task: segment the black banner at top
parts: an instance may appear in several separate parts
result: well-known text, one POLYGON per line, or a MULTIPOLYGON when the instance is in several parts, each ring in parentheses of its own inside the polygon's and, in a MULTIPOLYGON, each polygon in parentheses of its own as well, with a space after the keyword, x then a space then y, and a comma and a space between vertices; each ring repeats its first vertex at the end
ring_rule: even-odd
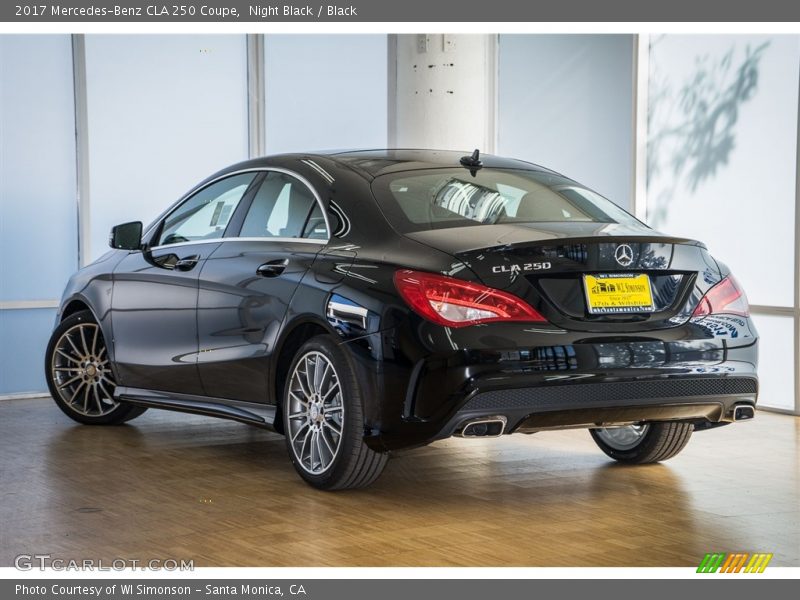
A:
POLYGON ((800 22, 800 3, 793 0, 761 0, 755 3, 736 0, 493 0, 359 0, 328 2, 278 2, 267 0, 172 0, 168 3, 149 0, 3 0, 0 4, 0 21, 8 22, 307 22, 639 22, 800 22))

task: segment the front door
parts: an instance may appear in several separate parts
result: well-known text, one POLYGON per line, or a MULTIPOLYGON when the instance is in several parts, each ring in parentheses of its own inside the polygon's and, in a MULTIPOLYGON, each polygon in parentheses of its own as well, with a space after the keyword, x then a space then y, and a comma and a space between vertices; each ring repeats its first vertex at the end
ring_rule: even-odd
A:
POLYGON ((120 386, 195 394, 203 393, 197 369, 197 320, 198 278, 206 260, 219 246, 234 212, 257 174, 252 172, 228 177, 210 184, 189 197, 165 217, 144 251, 132 252, 120 262, 115 270, 112 300, 112 324, 115 359, 120 386))

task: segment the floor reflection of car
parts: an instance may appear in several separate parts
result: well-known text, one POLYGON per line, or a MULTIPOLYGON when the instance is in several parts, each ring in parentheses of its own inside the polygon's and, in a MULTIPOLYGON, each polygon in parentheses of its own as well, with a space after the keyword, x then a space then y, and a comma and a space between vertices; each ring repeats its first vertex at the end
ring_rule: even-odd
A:
POLYGON ((70 278, 46 356, 47 381, 58 406, 74 420, 92 425, 127 422, 152 407, 232 419, 284 433, 289 456, 302 479, 323 490, 367 486, 380 475, 392 451, 452 436, 481 437, 573 427, 587 428, 602 451, 622 463, 652 463, 677 455, 695 432, 753 417, 757 394, 757 338, 743 291, 726 266, 709 255, 703 243, 656 232, 604 198, 564 176, 524 161, 439 151, 391 150, 281 155, 239 163, 210 176, 145 228, 138 221, 113 228, 110 251, 70 278))

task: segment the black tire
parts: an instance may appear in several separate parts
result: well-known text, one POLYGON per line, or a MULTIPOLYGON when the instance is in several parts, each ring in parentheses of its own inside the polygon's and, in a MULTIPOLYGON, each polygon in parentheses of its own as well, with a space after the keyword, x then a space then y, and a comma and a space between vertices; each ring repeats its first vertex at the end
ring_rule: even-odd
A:
POLYGON ((288 372, 282 400, 282 412, 287 451, 298 474, 313 487, 323 490, 339 490, 366 487, 380 476, 388 460, 388 455, 371 449, 364 442, 363 394, 350 358, 331 335, 319 335, 306 342, 296 353, 288 372), (318 388, 322 389, 326 380, 330 388, 325 395, 308 383, 309 370, 308 360, 312 362, 315 372, 319 365, 322 374, 318 388), (308 464, 297 453, 304 454, 308 436, 310 453, 308 464), (315 430, 317 437, 317 455, 319 459, 315 465, 313 450, 315 430), (312 420, 312 403, 322 406, 312 420), (317 399, 309 403, 305 388, 314 392, 310 396, 317 399), (295 375, 301 379, 305 377, 306 387, 299 385, 295 375), (330 399, 326 404, 321 397, 329 394, 330 399), (322 468, 326 453, 330 462, 322 468), (325 365, 326 359, 332 369, 332 375, 325 365), (341 435, 335 436, 336 426, 340 428, 341 435), (328 451, 335 443, 335 452, 328 451), (332 381, 338 382, 338 392, 332 381), (290 413, 294 406, 295 413, 290 413))
POLYGON ((130 420, 144 413, 148 409, 113 400, 115 384, 102 332, 89 310, 76 313, 64 319, 55 329, 49 341, 45 355, 45 374, 49 390, 58 407, 68 416, 79 423, 93 425, 117 425, 130 420), (91 356, 91 377, 83 366, 87 363, 80 360, 86 356, 91 356), (64 337, 69 331, 72 344, 64 337), (61 343, 67 344, 62 349, 61 343), (77 380, 70 385, 72 379, 77 380))
POLYGON ((667 460, 677 455, 687 444, 690 438, 694 427, 691 423, 679 422, 656 422, 648 424, 647 430, 634 447, 622 449, 611 445, 603 439, 601 430, 591 429, 590 433, 595 442, 608 456, 621 463, 628 464, 650 464, 667 460))

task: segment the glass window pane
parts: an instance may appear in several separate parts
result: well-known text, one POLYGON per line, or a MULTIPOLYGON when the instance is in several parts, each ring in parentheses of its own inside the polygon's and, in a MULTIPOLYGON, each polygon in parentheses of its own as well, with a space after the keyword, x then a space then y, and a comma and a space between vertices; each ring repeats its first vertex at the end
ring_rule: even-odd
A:
POLYGON ((326 223, 318 202, 314 202, 311 214, 309 217, 303 232, 302 237, 312 239, 328 239, 328 235, 326 223))
POLYGON ((221 180, 206 187, 185 201, 166 217, 160 237, 159 245, 179 243, 199 240, 216 239, 222 237, 235 210, 250 184, 255 177, 255 173, 245 173, 221 180))
POLYGON ((482 169, 473 174, 466 169, 433 169, 381 176, 372 184, 378 200, 393 226, 404 232, 410 232, 433 229, 507 223, 556 223, 579 222, 639 224, 637 220, 613 203, 561 176, 546 172, 492 169, 482 169))
MULTIPOLYGON (((248 211, 240 235, 242 237, 281 237, 286 238, 311 237, 302 235, 307 228, 312 210, 318 204, 313 194, 305 184, 286 174, 271 172, 262 183, 248 211)), ((323 218, 322 225, 322 237, 327 237, 323 218)))

